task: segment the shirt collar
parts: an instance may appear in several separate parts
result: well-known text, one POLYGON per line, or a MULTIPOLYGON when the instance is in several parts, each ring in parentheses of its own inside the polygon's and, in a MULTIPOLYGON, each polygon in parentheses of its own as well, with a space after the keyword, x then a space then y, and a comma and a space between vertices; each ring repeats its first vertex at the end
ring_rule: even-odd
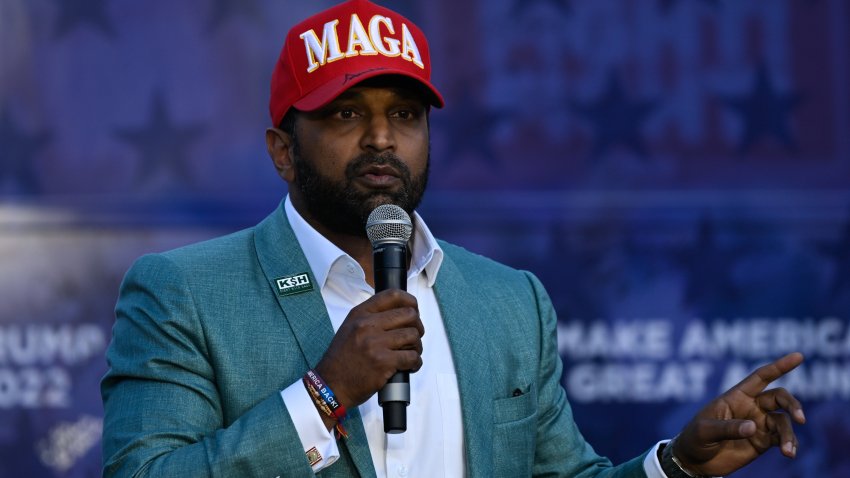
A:
MULTIPOLYGON (((316 281, 323 288, 334 263, 349 256, 343 251, 313 228, 295 209, 291 202, 289 195, 286 196, 284 207, 286 216, 311 268, 316 281)), ((407 277, 412 277, 424 272, 426 277, 428 286, 432 288, 443 260, 444 254, 436 240, 419 214, 415 210, 413 215, 414 233, 412 241, 411 264, 407 277)))

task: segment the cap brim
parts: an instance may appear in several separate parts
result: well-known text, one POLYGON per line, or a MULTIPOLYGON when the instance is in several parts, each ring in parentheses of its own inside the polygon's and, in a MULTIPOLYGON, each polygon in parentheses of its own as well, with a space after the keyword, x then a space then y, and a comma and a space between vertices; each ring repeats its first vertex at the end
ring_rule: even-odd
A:
POLYGON ((428 102, 433 106, 440 108, 444 107, 444 101, 441 95, 433 85, 425 81, 419 76, 413 75, 406 71, 388 68, 373 68, 357 73, 349 73, 333 78, 304 96, 292 106, 301 111, 313 111, 327 105, 342 93, 348 89, 368 79, 385 75, 399 75, 414 80, 423 86, 423 91, 427 97, 428 102))

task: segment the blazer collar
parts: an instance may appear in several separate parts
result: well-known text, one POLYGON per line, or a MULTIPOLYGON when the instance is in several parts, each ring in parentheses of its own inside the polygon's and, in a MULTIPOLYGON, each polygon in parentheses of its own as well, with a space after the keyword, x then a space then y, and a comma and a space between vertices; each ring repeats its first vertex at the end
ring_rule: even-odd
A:
POLYGON ((492 434, 489 425, 494 419, 490 392, 493 387, 485 368, 490 359, 487 336, 488 325, 482 315, 473 311, 487 310, 472 285, 468 283, 460 268, 452 259, 451 254, 447 252, 435 284, 435 290, 451 348, 457 377, 462 410, 467 475, 471 477, 482 476, 493 476, 492 463, 492 434))

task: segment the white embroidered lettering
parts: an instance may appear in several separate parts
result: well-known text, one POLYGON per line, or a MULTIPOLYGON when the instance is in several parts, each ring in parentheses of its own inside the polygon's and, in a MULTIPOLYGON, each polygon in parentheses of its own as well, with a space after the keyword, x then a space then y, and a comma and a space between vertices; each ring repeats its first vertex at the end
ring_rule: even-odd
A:
POLYGON ((412 35, 405 24, 402 24, 402 34, 403 50, 401 56, 405 59, 411 61, 420 68, 424 68, 420 53, 412 35))
POLYGON ((364 55, 374 55, 378 54, 369 35, 365 29, 357 14, 352 14, 349 32, 348 47, 346 53, 346 57, 353 57, 359 54, 364 55), (360 49, 359 53, 357 48, 360 49))
POLYGON ((321 42, 318 38, 314 30, 310 30, 301 34, 300 38, 304 40, 306 52, 308 60, 308 66, 307 73, 312 72, 328 62, 334 61, 344 57, 343 53, 341 52, 336 27, 340 20, 334 20, 324 25, 321 42))
POLYGON ((347 57, 355 57, 359 55, 373 55, 380 54, 387 57, 400 57, 415 64, 420 68, 425 69, 421 54, 411 32, 405 23, 401 24, 401 39, 397 38, 396 32, 391 18, 380 15, 373 15, 368 24, 368 31, 357 14, 352 14, 350 22, 346 48, 344 54, 340 44, 337 28, 340 23, 338 19, 325 23, 320 39, 313 29, 303 33, 299 36, 304 42, 308 63, 307 73, 312 73, 325 64, 347 57))
POLYGON ((377 15, 372 17, 369 24, 369 32, 373 43, 381 54, 390 57, 398 56, 400 53, 399 45, 400 41, 391 37, 382 37, 381 32, 381 27, 382 23, 386 27, 387 31, 390 35, 394 35, 395 33, 391 19, 377 15))

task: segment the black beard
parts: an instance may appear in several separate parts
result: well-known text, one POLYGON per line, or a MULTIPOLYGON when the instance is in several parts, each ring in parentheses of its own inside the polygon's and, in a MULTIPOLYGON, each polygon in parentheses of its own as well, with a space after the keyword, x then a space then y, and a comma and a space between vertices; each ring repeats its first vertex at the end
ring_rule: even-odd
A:
POLYGON ((412 216, 413 212, 420 203, 427 185, 430 161, 430 147, 425 170, 421 175, 413 176, 407 166, 393 153, 384 153, 379 155, 361 154, 346 167, 344 181, 337 181, 329 178, 315 168, 312 162, 301 155, 301 149, 296 139, 293 160, 296 176, 296 185, 302 194, 303 200, 310 216, 331 231, 341 234, 365 236, 365 228, 368 216, 378 205, 391 204, 399 206, 412 216), (357 172, 370 165, 386 165, 393 167, 400 175, 402 187, 396 191, 388 191, 376 190, 364 192, 355 189, 351 183, 357 178, 357 172))

